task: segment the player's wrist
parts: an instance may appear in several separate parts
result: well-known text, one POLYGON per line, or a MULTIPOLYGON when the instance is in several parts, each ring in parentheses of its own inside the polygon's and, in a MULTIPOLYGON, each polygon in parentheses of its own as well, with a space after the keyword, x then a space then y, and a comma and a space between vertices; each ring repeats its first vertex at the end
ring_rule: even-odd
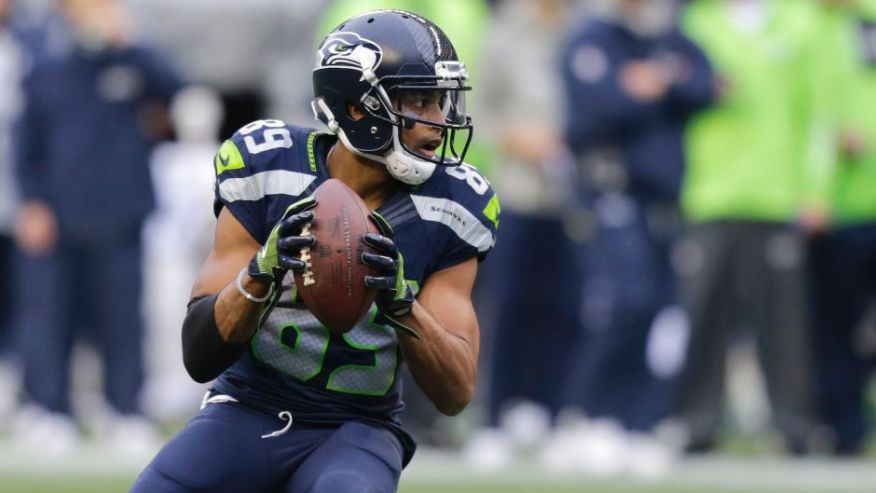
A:
POLYGON ((413 328, 412 320, 413 308, 413 303, 409 305, 409 309, 403 315, 395 316, 390 315, 385 312, 378 311, 375 322, 393 329, 398 333, 412 338, 420 339, 421 337, 418 331, 413 328))
POLYGON ((251 278, 259 281, 264 284, 268 284, 273 282, 276 268, 270 260, 266 251, 265 247, 262 247, 252 258, 245 269, 247 275, 251 278))
POLYGON ((401 319, 411 314, 415 299, 413 291, 407 281, 400 280, 397 284, 395 289, 385 291, 378 295, 376 302, 378 311, 377 322, 391 327, 405 334, 419 337, 416 332, 405 324, 401 322, 401 319))
POLYGON ((250 268, 243 268, 237 275, 235 281, 235 285, 239 293, 250 302, 255 303, 263 303, 269 300, 274 293, 274 284, 271 277, 266 277, 254 276, 249 273, 250 268))

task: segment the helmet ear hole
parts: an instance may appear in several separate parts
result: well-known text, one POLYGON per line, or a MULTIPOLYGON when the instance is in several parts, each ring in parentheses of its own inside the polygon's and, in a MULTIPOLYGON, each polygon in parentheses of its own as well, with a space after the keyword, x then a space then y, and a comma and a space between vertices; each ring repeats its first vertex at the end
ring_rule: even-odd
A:
POLYGON ((350 118, 350 119, 354 121, 358 121, 366 117, 367 113, 358 105, 347 102, 347 114, 350 118))

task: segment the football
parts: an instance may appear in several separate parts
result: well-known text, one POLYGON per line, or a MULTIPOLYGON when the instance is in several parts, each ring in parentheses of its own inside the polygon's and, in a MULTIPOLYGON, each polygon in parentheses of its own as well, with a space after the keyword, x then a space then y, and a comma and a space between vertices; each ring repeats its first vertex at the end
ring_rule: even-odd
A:
POLYGON ((295 274, 295 283, 302 299, 316 318, 333 333, 349 332, 366 313, 376 298, 376 290, 365 286, 364 277, 371 272, 371 268, 361 262, 361 255, 365 249, 372 250, 362 240, 363 235, 369 232, 379 232, 369 215, 370 211, 358 195, 338 179, 329 179, 315 190, 316 205, 312 210, 314 219, 301 233, 313 235, 316 243, 311 247, 302 249, 300 258, 308 264, 303 272, 295 274))

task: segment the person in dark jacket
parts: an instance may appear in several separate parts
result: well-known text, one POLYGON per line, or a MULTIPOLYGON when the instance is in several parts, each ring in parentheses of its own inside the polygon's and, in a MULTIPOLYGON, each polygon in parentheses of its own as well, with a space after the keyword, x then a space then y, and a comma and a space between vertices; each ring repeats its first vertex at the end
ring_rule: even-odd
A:
POLYGON ((684 316, 676 306, 675 278, 669 259, 680 225, 677 208, 684 167, 682 132, 687 119, 712 101, 713 73, 703 53, 676 29, 674 1, 668 0, 601 0, 592 4, 594 14, 573 33, 564 55, 562 68, 569 116, 564 134, 580 169, 582 201, 592 210, 597 234, 585 250, 582 316, 586 332, 569 373, 567 405, 580 408, 589 419, 614 419, 626 433, 648 433, 667 412, 667 390, 679 362, 684 332, 684 316))
MULTIPOLYGON (((129 34, 128 19, 120 4, 113 0, 64 0, 59 3, 69 44, 63 52, 39 59, 25 82, 26 105, 16 133, 18 147, 16 168, 21 197, 14 237, 25 258, 19 266, 21 348, 24 365, 24 395, 43 418, 38 422, 53 423, 44 434, 56 437, 62 444, 75 444, 75 432, 70 415, 69 361, 76 329, 84 325, 91 329, 104 362, 104 389, 108 401, 122 422, 142 424, 138 396, 143 378, 140 317, 141 267, 140 229, 154 202, 148 164, 152 145, 169 130, 164 108, 182 82, 158 54, 136 43, 129 34)), ((30 426, 21 433, 39 435, 39 426, 30 426)), ((134 435, 122 425, 118 434, 134 435)))

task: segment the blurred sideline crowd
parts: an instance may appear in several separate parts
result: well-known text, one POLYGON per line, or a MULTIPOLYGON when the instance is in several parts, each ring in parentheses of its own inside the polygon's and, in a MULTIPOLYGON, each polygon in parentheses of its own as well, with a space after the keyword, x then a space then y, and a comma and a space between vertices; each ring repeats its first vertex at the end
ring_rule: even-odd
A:
POLYGON ((484 344, 478 397, 460 420, 440 418, 412 384, 407 386, 405 421, 423 445, 459 447, 472 467, 497 468, 524 457, 558 470, 659 475, 680 455, 720 451, 730 436, 747 433, 765 435, 776 454, 858 456, 866 453, 873 416, 870 378, 876 355, 876 0, 249 0, 0 0, 0 224, 0 446, 58 456, 93 441, 126 453, 152 454, 165 436, 160 429, 174 427, 196 411, 205 388, 190 381, 182 366, 179 331, 192 281, 212 242, 213 159, 221 141, 249 121, 268 117, 316 127, 309 108, 311 61, 320 36, 356 12, 374 8, 401 8, 422 14, 446 30, 471 72, 475 141, 468 159, 489 177, 503 200, 498 246, 481 268, 476 295, 484 344))

